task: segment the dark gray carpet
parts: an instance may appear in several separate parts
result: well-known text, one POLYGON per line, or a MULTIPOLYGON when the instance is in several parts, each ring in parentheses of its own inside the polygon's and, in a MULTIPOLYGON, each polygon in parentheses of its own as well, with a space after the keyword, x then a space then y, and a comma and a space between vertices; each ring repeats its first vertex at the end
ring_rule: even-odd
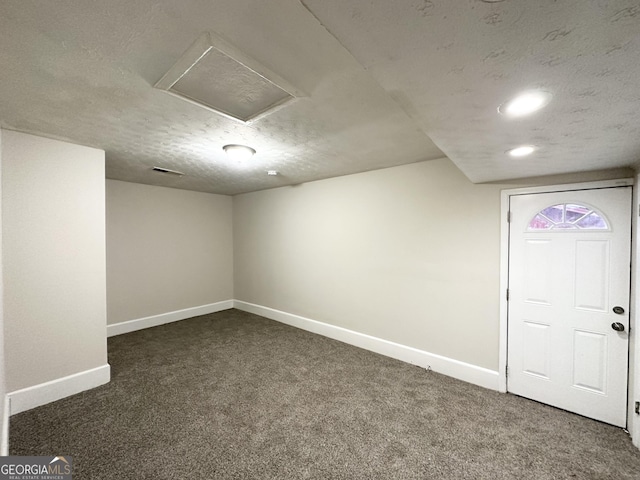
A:
POLYGON ((10 450, 13 455, 73 455, 75 479, 389 479, 640 479, 640 453, 622 430, 511 395, 500 394, 234 309, 109 339, 109 360, 113 371, 111 384, 11 417, 10 450))

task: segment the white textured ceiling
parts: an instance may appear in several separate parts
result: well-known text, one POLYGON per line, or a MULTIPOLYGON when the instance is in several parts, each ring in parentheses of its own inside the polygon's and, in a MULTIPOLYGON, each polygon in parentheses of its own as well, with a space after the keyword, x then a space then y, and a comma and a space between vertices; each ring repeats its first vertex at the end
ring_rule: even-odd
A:
POLYGON ((640 2, 624 0, 508 0, 502 1, 448 0, 302 0, 306 6, 408 113, 450 159, 474 182, 481 182, 583 171, 635 165, 640 159, 640 2), (510 120, 496 113, 497 107, 518 93, 529 89, 543 89, 552 93, 554 98, 547 108, 526 119, 510 120), (505 151, 522 144, 535 144, 538 148, 534 155, 516 160, 505 155, 505 151))
POLYGON ((109 178, 217 193, 233 194, 437 158, 447 154, 471 180, 477 182, 636 165, 640 152, 640 4, 629 1, 553 1, 509 0, 492 4, 476 0, 303 0, 142 0, 76 1, 3 0, 0 4, 0 126, 105 149, 109 178), (152 87, 204 31, 219 34, 245 54, 309 95, 249 124, 233 121, 152 87), (529 119, 510 121, 496 114, 496 107, 518 91, 540 86, 554 94, 552 104, 529 119), (249 145, 259 152, 250 162, 240 166, 226 160, 221 146, 236 143, 249 145), (503 151, 522 142, 540 146, 534 156, 514 162, 503 151), (154 165, 184 172, 184 177, 167 176, 150 171, 154 165), (278 177, 266 176, 266 170, 279 170, 278 177))

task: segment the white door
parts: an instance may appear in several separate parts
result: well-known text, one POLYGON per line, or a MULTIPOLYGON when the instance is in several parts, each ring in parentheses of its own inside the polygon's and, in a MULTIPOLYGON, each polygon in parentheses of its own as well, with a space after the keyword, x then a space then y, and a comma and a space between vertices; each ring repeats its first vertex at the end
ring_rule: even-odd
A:
POLYGON ((631 186, 510 196, 507 387, 510 392, 621 427, 626 427, 630 269, 631 186))

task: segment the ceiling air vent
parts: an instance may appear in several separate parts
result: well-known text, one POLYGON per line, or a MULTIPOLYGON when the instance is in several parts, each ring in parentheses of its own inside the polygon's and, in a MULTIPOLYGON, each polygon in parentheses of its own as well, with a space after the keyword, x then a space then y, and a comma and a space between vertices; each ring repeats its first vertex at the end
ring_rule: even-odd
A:
POLYGON ((166 174, 180 176, 184 176, 185 174, 181 172, 161 167, 153 166, 152 170, 157 172, 166 174))
POLYGON ((200 36, 157 83, 155 87, 166 91, 178 97, 227 117, 247 123, 255 120, 275 111, 296 98, 306 96, 305 94, 265 67, 214 33, 207 32, 200 36))

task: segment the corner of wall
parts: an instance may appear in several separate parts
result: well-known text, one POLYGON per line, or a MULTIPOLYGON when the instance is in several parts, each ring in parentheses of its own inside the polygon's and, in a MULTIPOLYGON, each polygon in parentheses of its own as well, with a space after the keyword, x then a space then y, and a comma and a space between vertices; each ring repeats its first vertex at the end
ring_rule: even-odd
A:
POLYGON ((11 414, 61 398, 109 381, 106 344, 105 249, 104 151, 97 149, 14 131, 3 131, 1 148, 2 200, 2 296, 1 315, 4 358, 0 362, 5 368, 0 402, 5 398, 9 404, 0 409, 5 419, 11 414), (39 276, 24 273, 38 267, 39 276), (55 174, 51 173, 51 164, 56 164, 55 174))
POLYGON ((8 395, 3 395, 2 423, 2 429, 0 433, 0 456, 9 456, 9 433, 10 401, 8 395))
POLYGON ((1 415, 0 434, 0 455, 4 456, 8 455, 9 431, 9 407, 10 403, 6 394, 5 369, 4 344, 4 300, 2 258, 2 165, 2 129, 0 129, 0 411, 1 415))
POLYGON ((640 274, 639 256, 640 252, 640 244, 638 218, 640 211, 640 196, 638 190, 640 183, 640 174, 636 174, 633 192, 632 221, 632 264, 631 287, 631 312, 632 318, 630 319, 632 326, 630 337, 629 368, 629 381, 628 430, 631 436, 633 444, 640 449, 640 416, 635 413, 635 402, 640 400, 640 369, 638 363, 640 360, 640 340, 638 333, 640 318, 640 296, 638 293, 638 281, 640 274))

